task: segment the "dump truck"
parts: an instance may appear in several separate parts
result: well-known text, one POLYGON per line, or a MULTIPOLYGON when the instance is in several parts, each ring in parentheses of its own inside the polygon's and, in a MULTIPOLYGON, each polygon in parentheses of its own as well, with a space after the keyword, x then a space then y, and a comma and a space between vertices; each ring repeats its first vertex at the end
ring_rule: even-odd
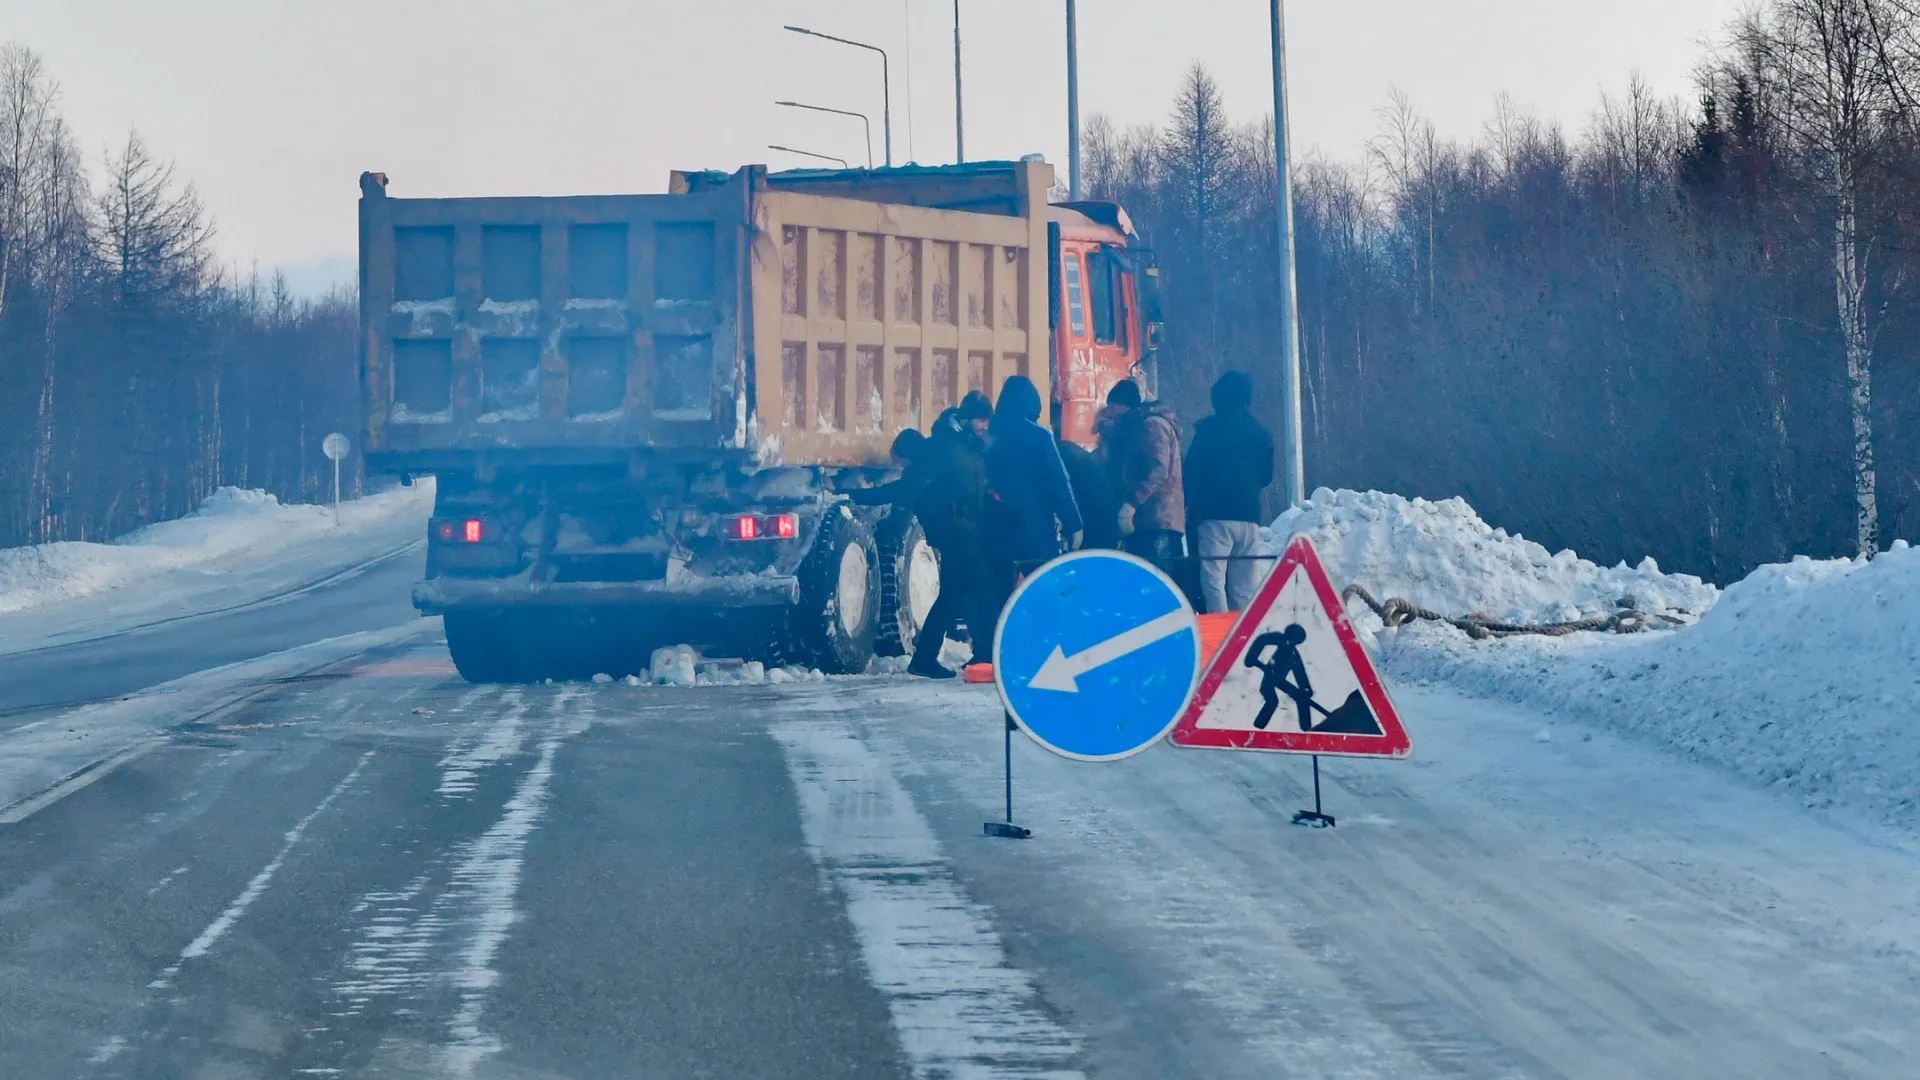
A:
POLYGON ((1123 211, 1109 202, 1048 203, 1052 167, 1029 161, 864 170, 674 172, 666 194, 475 198, 395 198, 383 173, 362 175, 359 215, 363 445, 371 472, 436 480, 424 579, 412 591, 418 610, 443 617, 453 664, 471 682, 523 681, 645 671, 654 647, 685 642, 746 658, 857 673, 876 655, 908 651, 937 591, 937 562, 908 511, 852 506, 842 492, 883 480, 896 433, 929 425, 973 388, 994 395, 1006 376, 1027 375, 1060 407, 1066 436, 1091 444, 1093 417, 1116 380, 1155 377, 1160 332, 1156 270, 1123 211))

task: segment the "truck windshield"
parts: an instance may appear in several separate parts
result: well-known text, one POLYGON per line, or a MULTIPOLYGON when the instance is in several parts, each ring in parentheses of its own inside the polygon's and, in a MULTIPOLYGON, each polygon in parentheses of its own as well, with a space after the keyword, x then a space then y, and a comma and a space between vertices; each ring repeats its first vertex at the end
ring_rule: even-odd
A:
POLYGON ((1117 339, 1117 325, 1114 280, 1114 261, 1104 249, 1096 249, 1087 253, 1088 267, 1088 289, 1091 320, 1095 342, 1112 345, 1117 339))

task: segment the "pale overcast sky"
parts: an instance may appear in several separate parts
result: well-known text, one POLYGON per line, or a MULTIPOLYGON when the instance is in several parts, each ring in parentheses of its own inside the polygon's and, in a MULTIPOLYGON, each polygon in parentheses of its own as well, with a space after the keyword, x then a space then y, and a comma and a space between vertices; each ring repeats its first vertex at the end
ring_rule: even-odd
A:
MULTIPOLYGON (((882 46, 892 54, 895 159, 944 164, 954 158, 952 3, 946 0, 320 0, 297 4, 221 0, 0 0, 0 36, 39 50, 62 86, 64 111, 94 157, 133 126, 197 185, 218 221, 221 252, 231 263, 296 266, 352 257, 357 174, 385 170, 397 196, 660 191, 671 168, 807 163, 764 148, 773 142, 863 160, 859 121, 797 112, 771 104, 784 97, 872 113, 877 159, 882 151, 878 57, 781 30, 789 22, 882 46)), ((1637 67, 1660 94, 1687 95, 1704 46, 1747 0, 1288 0, 1288 32, 1296 148, 1339 158, 1357 157, 1391 86, 1403 88, 1449 137, 1476 133, 1500 90, 1574 131, 1584 126, 1602 90, 1618 93, 1637 67)), ((1164 119, 1182 71, 1196 58, 1214 71, 1235 120, 1255 120, 1271 108, 1266 2, 1259 0, 1080 0, 1081 109, 1131 123, 1164 119)), ((1065 169, 1064 5, 1060 0, 961 0, 969 158, 1042 153, 1065 169)))

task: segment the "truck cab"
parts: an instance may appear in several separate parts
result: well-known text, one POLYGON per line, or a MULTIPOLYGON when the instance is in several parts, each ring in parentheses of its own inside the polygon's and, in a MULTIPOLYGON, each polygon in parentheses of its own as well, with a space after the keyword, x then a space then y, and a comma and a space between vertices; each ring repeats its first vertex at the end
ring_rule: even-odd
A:
POLYGON ((1094 445, 1093 423, 1114 383, 1133 377, 1152 396, 1161 334, 1158 276, 1151 251, 1142 247, 1123 208, 1112 202, 1082 201, 1051 204, 1048 211, 1051 349, 1053 361, 1053 397, 1061 406, 1062 437, 1090 448, 1094 445))

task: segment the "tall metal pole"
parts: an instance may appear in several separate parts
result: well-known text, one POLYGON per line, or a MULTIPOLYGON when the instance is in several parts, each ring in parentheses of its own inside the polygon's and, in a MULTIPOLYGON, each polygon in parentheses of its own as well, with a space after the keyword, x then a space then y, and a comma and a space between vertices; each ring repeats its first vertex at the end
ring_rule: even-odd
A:
POLYGON ((1069 198, 1077 201, 1081 197, 1080 180, 1080 154, 1079 113, 1077 79, 1077 25, 1075 0, 1066 0, 1067 87, 1069 132, 1068 160, 1069 164, 1069 198))
POLYGON ((783 29, 808 36, 812 36, 878 53, 882 61, 883 75, 883 137, 885 145, 885 165, 892 168, 890 110, 890 79, 888 55, 884 49, 868 44, 788 24, 783 29))
POLYGON ((1276 209, 1280 270, 1282 425, 1281 468, 1288 506, 1299 506, 1304 500, 1304 482, 1299 340, 1293 220, 1288 143, 1289 128, 1285 88, 1285 65, 1283 0, 1271 0, 1272 56, 1274 95, 1274 123, 1277 191, 1276 209))
POLYGON ((821 160, 838 162, 843 169, 851 169, 850 163, 845 159, 832 155, 826 155, 778 144, 767 144, 767 148, 778 151, 821 160))
POLYGON ((911 18, 912 0, 903 0, 903 41, 905 72, 904 77, 907 84, 906 105, 908 152, 909 163, 916 159, 914 144, 914 126, 912 102, 911 53, 911 18))
POLYGON ((956 163, 964 163, 964 133, 962 61, 959 0, 954 0, 954 65, 955 87, 956 139, 956 163))
POLYGON ((827 107, 792 101, 783 100, 775 102, 776 105, 857 118, 862 119, 867 153, 867 167, 869 171, 873 166, 871 143, 870 121, 866 115, 858 112, 827 107))

